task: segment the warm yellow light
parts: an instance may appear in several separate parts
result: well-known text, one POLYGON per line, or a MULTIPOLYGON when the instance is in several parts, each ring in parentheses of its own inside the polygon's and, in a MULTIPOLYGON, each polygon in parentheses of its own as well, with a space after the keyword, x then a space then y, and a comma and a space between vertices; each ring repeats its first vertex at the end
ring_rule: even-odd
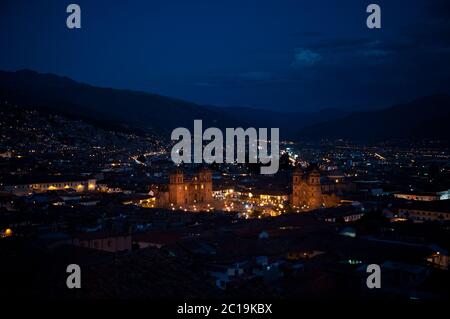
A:
POLYGON ((9 228, 7 228, 4 232, 4 237, 8 237, 12 236, 13 233, 11 229, 9 228))

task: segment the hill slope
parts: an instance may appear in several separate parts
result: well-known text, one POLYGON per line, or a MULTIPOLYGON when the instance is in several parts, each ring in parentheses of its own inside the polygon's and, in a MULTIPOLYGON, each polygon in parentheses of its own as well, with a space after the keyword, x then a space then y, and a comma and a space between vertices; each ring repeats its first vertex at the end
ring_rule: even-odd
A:
POLYGON ((235 120, 223 113, 215 109, 191 103, 154 94, 134 91, 95 87, 90 85, 79 83, 67 78, 49 74, 42 74, 26 70, 14 72, 6 72, 0 71, 0 96, 8 99, 12 102, 49 109, 71 115, 75 115, 92 118, 102 121, 124 124, 138 128, 165 132, 179 126, 191 127, 194 119, 203 119, 208 125, 227 126, 234 124, 235 120))
POLYGON ((372 142, 393 139, 414 138, 412 139, 428 138, 448 140, 450 135, 450 95, 444 94, 440 94, 417 99, 409 103, 394 106, 384 109, 376 111, 355 113, 342 118, 316 124, 301 130, 298 138, 310 138, 314 139, 323 138, 341 138, 372 142))
POLYGON ((58 112, 68 115, 80 117, 84 119, 115 127, 119 125, 146 130, 167 135, 176 127, 191 127, 194 119, 202 119, 205 127, 215 126, 220 128, 231 127, 279 127, 281 135, 285 137, 293 137, 298 130, 306 126, 325 120, 341 117, 347 114, 337 110, 331 110, 309 113, 288 113, 241 107, 222 108, 211 106, 205 106, 180 100, 143 92, 95 87, 87 84, 79 83, 68 78, 50 74, 43 74, 28 70, 13 72, 0 71, 0 97, 10 100, 10 102, 58 112))
POLYGON ((181 100, 143 92, 97 87, 77 82, 65 77, 49 74, 43 74, 28 70, 13 72, 0 71, 0 97, 13 103, 78 117, 113 127, 121 127, 143 130, 169 137, 172 130, 177 127, 192 127, 194 119, 202 119, 205 127, 279 127, 282 138, 304 139, 309 138, 342 138, 365 141, 377 141, 396 138, 433 138, 448 139, 450 116, 450 96, 443 94, 421 98, 409 103, 371 112, 347 113, 338 110, 330 109, 310 113, 294 112, 281 112, 241 107, 222 108, 211 106, 205 106, 181 100))

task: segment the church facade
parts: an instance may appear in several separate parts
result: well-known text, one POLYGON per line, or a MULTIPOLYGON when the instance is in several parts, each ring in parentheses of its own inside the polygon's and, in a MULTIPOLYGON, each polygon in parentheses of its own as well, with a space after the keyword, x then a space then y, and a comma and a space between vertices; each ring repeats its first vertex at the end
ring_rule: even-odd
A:
POLYGON ((317 209, 324 207, 331 207, 339 205, 339 198, 334 194, 325 194, 322 189, 320 170, 315 166, 311 166, 305 173, 297 168, 294 171, 292 177, 292 185, 291 204, 294 209, 307 211, 317 209))
POLYGON ((191 178, 187 179, 182 170, 178 169, 169 175, 169 182, 166 188, 160 191, 157 195, 157 206, 164 207, 188 208, 193 205, 201 207, 212 203, 213 198, 212 193, 212 172, 206 168, 202 168, 191 178))

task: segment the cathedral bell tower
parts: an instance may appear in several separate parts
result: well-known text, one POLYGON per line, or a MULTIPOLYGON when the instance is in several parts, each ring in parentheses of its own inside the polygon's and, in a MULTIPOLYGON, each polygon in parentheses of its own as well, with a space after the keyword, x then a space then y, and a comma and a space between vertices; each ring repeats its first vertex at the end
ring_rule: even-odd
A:
POLYGON ((302 189, 301 190, 302 176, 302 171, 297 167, 296 169, 295 167, 292 177, 292 191, 291 204, 296 207, 302 206, 301 205, 300 200, 302 189))
POLYGON ((185 205, 186 201, 186 194, 185 189, 183 172, 181 170, 177 169, 176 171, 170 174, 169 179, 169 203, 178 206, 176 207, 185 205))
POLYGON ((202 167, 204 168, 201 168, 198 174, 200 186, 200 201, 204 203, 211 203, 212 201, 212 174, 211 170, 206 167, 202 167))
POLYGON ((322 195, 320 179, 320 174, 319 169, 315 168, 308 174, 307 181, 309 188, 308 204, 311 209, 316 209, 321 207, 322 203, 322 195))

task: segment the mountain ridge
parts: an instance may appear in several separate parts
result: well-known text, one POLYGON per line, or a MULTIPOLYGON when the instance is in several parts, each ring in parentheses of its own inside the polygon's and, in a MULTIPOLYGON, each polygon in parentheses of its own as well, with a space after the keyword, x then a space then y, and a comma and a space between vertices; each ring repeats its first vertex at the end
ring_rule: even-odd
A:
POLYGON ((338 109, 329 108, 313 112, 278 111, 237 106, 231 107, 220 107, 204 105, 151 93, 133 90, 99 87, 76 81, 67 77, 25 69, 17 71, 0 71, 0 97, 22 104, 60 112, 73 116, 80 116, 113 126, 121 126, 169 136, 171 131, 177 127, 192 128, 194 119, 202 119, 205 127, 279 127, 282 138, 301 140, 307 139, 342 138, 365 141, 379 141, 385 139, 411 137, 426 137, 437 138, 450 135, 446 123, 450 118, 450 94, 440 94, 419 98, 410 102, 376 110, 349 113, 338 109))
POLYGON ((449 125, 445 124, 450 122, 450 95, 445 93, 441 93, 418 98, 407 103, 397 104, 383 109, 363 112, 355 112, 345 117, 316 124, 299 131, 299 138, 329 138, 334 139, 341 138, 372 142, 377 142, 389 139, 419 138, 434 138, 448 140, 450 133, 449 125))
MULTIPOLYGON (((283 137, 293 137, 298 128, 318 122, 319 113, 285 112, 270 111, 262 109, 243 107, 220 107, 204 105, 151 93, 126 89, 120 89, 101 87, 75 81, 70 78, 49 73, 40 73, 27 69, 16 71, 0 71, 0 95, 22 104, 34 105, 51 110, 62 111, 69 115, 78 115, 107 121, 115 125, 120 124, 146 130, 157 131, 167 135, 175 127, 192 127, 194 119, 202 119, 205 127, 215 126, 220 128, 233 127, 280 127, 283 137)), ((336 111, 332 118, 337 117, 340 112, 336 111)))

